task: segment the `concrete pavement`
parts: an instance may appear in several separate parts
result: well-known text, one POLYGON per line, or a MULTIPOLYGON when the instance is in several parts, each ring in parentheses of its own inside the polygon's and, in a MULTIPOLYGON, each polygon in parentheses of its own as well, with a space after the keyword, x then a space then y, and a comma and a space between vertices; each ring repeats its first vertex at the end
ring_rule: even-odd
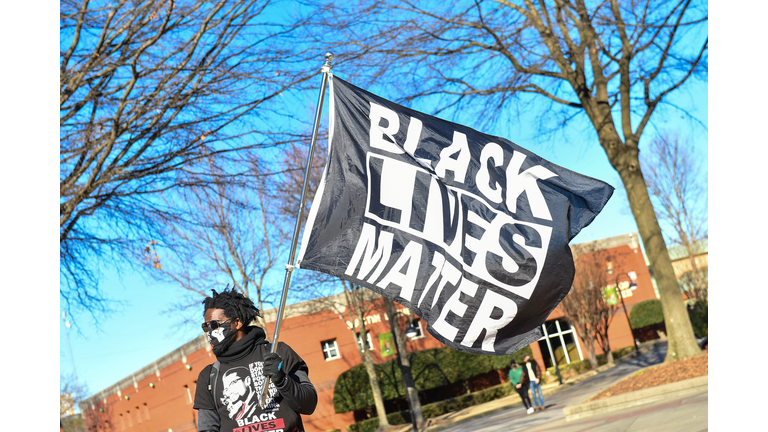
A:
MULTIPOLYGON (((543 388, 546 411, 527 415, 518 395, 514 395, 468 408, 431 419, 423 432, 457 432, 461 431, 508 432, 522 430, 538 432, 551 431, 575 432, 588 431, 606 432, 613 431, 643 432, 686 431, 696 432, 708 430, 708 389, 707 378, 701 378, 645 390, 639 395, 621 395, 603 400, 598 407, 585 407, 584 401, 603 390, 643 368, 663 362, 666 352, 666 342, 657 341, 641 345, 638 354, 620 359, 613 365, 606 365, 588 373, 564 381, 563 385, 549 384, 543 388)), ((392 432, 404 432, 412 430, 409 425, 393 428, 392 432)))

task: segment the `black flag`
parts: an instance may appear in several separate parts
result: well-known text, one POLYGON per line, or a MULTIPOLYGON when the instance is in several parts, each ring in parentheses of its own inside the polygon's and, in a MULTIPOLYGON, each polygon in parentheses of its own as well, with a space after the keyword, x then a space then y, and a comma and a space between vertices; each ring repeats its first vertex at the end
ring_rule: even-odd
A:
POLYGON ((458 350, 483 354, 509 354, 542 337, 541 324, 570 290, 575 268, 568 242, 600 212, 613 192, 611 185, 557 166, 504 138, 492 136, 403 107, 331 76, 330 123, 330 155, 304 231, 298 266, 349 280, 401 303, 428 322, 428 331, 446 345, 458 350))

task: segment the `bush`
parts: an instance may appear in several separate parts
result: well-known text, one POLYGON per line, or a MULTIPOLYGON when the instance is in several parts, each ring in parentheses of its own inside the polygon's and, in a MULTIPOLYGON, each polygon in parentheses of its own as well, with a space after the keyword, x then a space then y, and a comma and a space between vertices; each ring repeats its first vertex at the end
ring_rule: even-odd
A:
MULTIPOLYGON (((373 432, 378 428, 379 422, 378 417, 372 418, 360 421, 351 425, 347 428, 349 432, 373 432)), ((402 411, 393 413, 387 414, 387 419, 390 425, 397 425, 409 423, 411 422, 410 411, 402 411)))
MULTIPOLYGON (((438 416, 512 395, 517 393, 510 383, 505 383, 468 394, 422 406, 422 412, 425 419, 433 418, 438 416)), ((577 375, 590 370, 589 360, 583 360, 560 366, 561 374, 577 375)), ((347 428, 349 432, 373 432, 378 428, 379 420, 375 417, 352 424, 347 428)), ((406 424, 411 422, 410 411, 401 411, 388 414, 387 418, 390 425, 406 424)), ((613 351, 614 359, 622 357, 634 351, 634 345, 613 351)), ((597 356, 599 364, 606 364, 605 355, 601 354, 597 356)), ((547 369, 552 376, 556 376, 555 368, 551 367, 547 369)), ((516 358, 521 363, 524 353, 520 359, 516 358)), ((528 355, 532 355, 529 350, 528 355)))
POLYGON ((378 427, 379 422, 378 418, 373 418, 365 420, 353 424, 347 427, 348 432, 374 432, 378 427))
MULTIPOLYGON (((566 378, 583 373, 591 369, 588 359, 579 361, 575 361, 565 365, 559 365, 561 377, 566 378)), ((549 372, 550 376, 557 377, 557 372, 554 366, 551 367, 547 368, 547 372, 549 372)))
POLYGON ((664 317, 661 302, 655 298, 637 303, 632 308, 630 312, 630 323, 632 329, 639 329, 648 326, 664 322, 664 317))
MULTIPOLYGON (((516 393, 509 383, 505 383, 499 385, 458 397, 422 406, 422 411, 425 419, 433 418, 448 413, 457 411, 472 406, 480 404, 505 397, 516 393)), ((371 418, 351 425, 347 428, 351 432, 372 432, 377 429, 379 423, 378 418, 371 418)), ((411 422, 410 412, 406 411, 394 413, 386 415, 390 425, 406 424, 411 422)))
MULTIPOLYGON (((578 375, 590 370, 591 368, 588 358, 580 361, 575 361, 565 365, 559 365, 561 377, 566 378, 578 375)), ((624 348, 612 351, 614 359, 615 360, 620 358, 635 351, 634 346, 629 346, 624 348)), ((597 355, 598 365, 603 365, 607 363, 606 357, 605 353, 597 355)), ((554 366, 547 368, 547 371, 551 376, 556 377, 556 371, 554 366)))
POLYGON ((708 303, 700 301, 695 303, 693 307, 688 309, 688 312, 695 336, 699 338, 706 336, 708 336, 708 303))
POLYGON ((614 359, 617 359, 627 355, 635 351, 635 349, 634 345, 632 346, 628 346, 621 349, 616 350, 612 351, 614 359))
MULTIPOLYGON (((512 358, 520 362, 525 355, 532 355, 530 347, 526 347, 512 354, 502 356, 469 354, 446 347, 424 350, 411 353, 409 357, 416 388, 420 391, 435 389, 457 383, 464 382, 474 377, 496 370, 506 370, 512 358)), ((369 409, 374 406, 372 391, 364 365, 359 364, 344 372, 338 377, 334 389, 334 408, 336 413, 369 409)), ((375 365, 384 401, 402 399, 406 397, 401 371, 396 359, 375 365)))

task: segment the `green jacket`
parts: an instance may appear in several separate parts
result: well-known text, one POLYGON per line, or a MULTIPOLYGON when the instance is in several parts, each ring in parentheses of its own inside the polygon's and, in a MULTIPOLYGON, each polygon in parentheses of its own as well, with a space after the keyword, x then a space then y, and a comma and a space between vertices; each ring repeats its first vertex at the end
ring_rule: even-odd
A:
POLYGON ((524 372, 522 367, 518 367, 517 369, 512 369, 512 367, 509 371, 509 376, 510 380, 514 386, 515 386, 524 380, 524 372))

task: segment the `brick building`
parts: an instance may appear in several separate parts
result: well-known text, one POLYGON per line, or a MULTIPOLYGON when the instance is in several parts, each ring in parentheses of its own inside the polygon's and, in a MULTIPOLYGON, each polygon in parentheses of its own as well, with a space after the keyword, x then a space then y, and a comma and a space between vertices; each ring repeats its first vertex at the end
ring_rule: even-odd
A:
MULTIPOLYGON (((205 366, 216 361, 203 334, 193 340, 79 404, 89 431, 144 432, 196 432, 197 412, 192 407, 197 376, 205 366)), ((280 339, 291 346, 308 364, 312 381, 318 392, 319 401, 315 414, 303 417, 307 432, 319 432, 345 428, 356 421, 352 412, 336 414, 333 407, 333 392, 336 379, 341 373, 362 362, 355 344, 362 343, 357 335, 360 323, 347 320, 340 295, 287 306, 280 339)), ((650 275, 636 233, 571 246, 575 255, 585 255, 601 260, 607 280, 618 285, 628 312, 635 303, 656 297, 650 275), (630 290, 630 272, 637 289, 630 290)), ((556 357, 559 365, 586 359, 584 344, 569 325, 558 306, 543 325, 545 336, 531 345, 534 358, 542 365, 550 367, 556 357)), ((368 344, 377 363, 395 358, 391 356, 382 357, 382 346, 390 329, 382 300, 368 290, 373 307, 365 318, 365 325, 369 332, 368 344)), ((398 313, 402 328, 410 319, 422 332, 407 342, 408 352, 444 346, 425 331, 425 324, 403 307, 398 305, 398 313)), ((626 316, 620 311, 613 319, 609 332, 612 350, 633 345, 633 338, 626 316)), ((273 333, 276 310, 265 311, 268 335, 273 333)))
MULTIPOLYGON (((599 265, 604 273, 602 281, 606 285, 601 288, 617 286, 628 314, 633 305, 644 300, 657 299, 653 281, 636 233, 627 234, 571 246, 574 257, 585 257, 599 265), (635 286, 630 289, 634 281, 635 286)), ((558 306, 550 315, 543 326, 544 336, 531 346, 534 358, 542 365, 549 367, 555 366, 553 359, 557 358, 558 364, 565 364, 587 358, 584 343, 563 317, 562 307, 558 306)), ((609 338, 612 351, 618 349, 633 345, 633 337, 628 319, 619 302, 618 309, 609 328, 609 338)), ((602 355, 602 350, 597 346, 597 353, 602 355)))

